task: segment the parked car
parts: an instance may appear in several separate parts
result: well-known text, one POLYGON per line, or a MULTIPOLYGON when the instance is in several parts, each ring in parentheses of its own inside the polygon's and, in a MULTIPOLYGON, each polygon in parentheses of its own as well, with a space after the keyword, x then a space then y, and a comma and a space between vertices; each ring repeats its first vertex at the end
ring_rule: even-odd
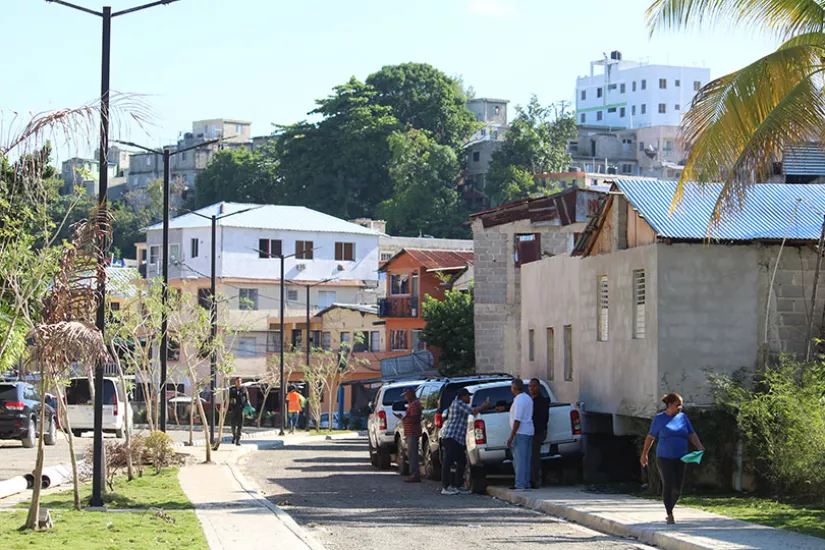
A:
MULTIPOLYGON (((66 410, 73 435, 80 437, 84 431, 94 431, 94 410, 88 377, 77 377, 71 379, 66 391, 66 410)), ((131 406, 124 406, 126 401, 120 390, 120 384, 116 378, 104 377, 103 382, 104 387, 103 398, 103 431, 115 434, 117 438, 123 438, 125 425, 124 417, 132 414, 131 406)))
POLYGON ((374 400, 370 405, 370 412, 367 425, 369 444, 369 455, 371 464, 380 469, 385 470, 391 467, 392 454, 396 452, 395 432, 398 419, 394 416, 392 408, 395 402, 403 400, 402 391, 409 386, 417 387, 424 382, 420 380, 412 381, 407 381, 387 383, 379 389, 374 400))
MULTIPOLYGON (((487 382, 505 382, 509 384, 513 378, 510 374, 481 374, 448 378, 439 378, 428 380, 421 384, 416 393, 421 402, 422 408, 422 435, 420 441, 420 464, 425 477, 432 480, 440 480, 441 474, 441 455, 440 434, 448 408, 455 398, 460 388, 476 385, 487 382)), ((403 423, 398 422, 395 433, 396 457, 399 474, 408 476, 408 466, 406 462, 406 443, 403 433, 403 423)))
MULTIPOLYGON (((316 429, 314 418, 310 418, 309 422, 310 428, 314 429, 325 430, 330 429, 329 422, 329 413, 322 413, 320 416, 320 426, 316 429)), ((333 413, 333 429, 339 430, 343 429, 344 423, 342 423, 337 412, 333 413)), ((348 416, 345 412, 344 418, 344 422, 348 421, 348 416)))
MULTIPOLYGON (((39 424, 41 410, 40 395, 34 386, 25 382, 1 382, 0 387, 0 439, 20 439, 24 448, 30 448, 35 446, 41 428, 39 424)), ((56 444, 57 432, 57 421, 54 409, 47 404, 45 410, 46 431, 44 435, 44 443, 51 446, 56 444)))
MULTIPOLYGON (((509 421, 509 411, 514 399, 509 382, 495 382, 466 387, 471 392, 471 404, 474 408, 489 400, 493 408, 468 418, 467 439, 467 481, 471 490, 478 493, 484 493, 487 473, 512 472, 512 452, 506 445, 511 432, 509 421)), ((580 413, 569 404, 558 402, 546 382, 541 381, 541 394, 550 400, 550 419, 548 433, 541 450, 541 458, 544 473, 555 466, 562 467, 569 466, 580 467, 582 455, 580 413)))

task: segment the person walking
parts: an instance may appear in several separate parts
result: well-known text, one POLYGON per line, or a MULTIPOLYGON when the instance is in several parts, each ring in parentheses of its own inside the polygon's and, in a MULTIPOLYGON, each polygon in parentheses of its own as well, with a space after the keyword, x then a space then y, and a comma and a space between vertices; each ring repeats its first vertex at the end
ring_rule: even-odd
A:
POLYGON ((410 471, 410 476, 404 481, 410 483, 418 483, 421 481, 419 468, 419 442, 422 431, 421 423, 422 417, 422 411, 421 404, 416 395, 416 388, 411 386, 404 389, 403 395, 408 404, 407 410, 403 416, 394 412, 394 415, 403 422, 404 435, 407 448, 410 471))
POLYGON ((230 419, 232 432, 232 442, 236 445, 240 445, 240 441, 242 434, 243 418, 244 408, 249 405, 249 397, 247 389, 241 386, 241 378, 237 377, 234 380, 234 386, 229 389, 229 402, 228 411, 230 415, 230 419))
POLYGON ((304 405, 305 399, 296 389, 293 385, 287 396, 288 424, 290 433, 294 434, 298 423, 298 419, 304 405))
POLYGON ((515 397, 510 408, 509 417, 511 433, 506 446, 512 450, 514 471, 515 469, 515 484, 511 489, 521 491, 529 488, 530 480, 531 444, 535 432, 533 422, 533 400, 526 394, 523 380, 516 378, 511 385, 511 390, 515 397))
POLYGON ((549 398, 541 394, 542 387, 540 382, 536 377, 530 380, 528 387, 529 393, 533 401, 533 413, 532 418, 535 431, 531 447, 531 487, 535 489, 540 488, 542 479, 541 449, 547 437, 549 421, 549 414, 550 402, 549 398))
POLYGON ((705 451, 686 414, 682 413, 683 399, 678 393, 673 392, 664 396, 662 402, 666 405, 666 410, 656 415, 653 419, 649 433, 645 440, 640 462, 643 467, 648 466, 648 454, 653 443, 658 437, 657 454, 657 464, 662 481, 662 496, 667 515, 666 524, 675 524, 673 510, 682 492, 686 464, 680 459, 688 453, 688 443, 692 443, 699 451, 705 451))
POLYGON ((470 491, 464 488, 464 476, 466 464, 466 439, 468 416, 471 414, 476 415, 490 406, 489 399, 477 408, 470 407, 471 393, 465 388, 459 388, 456 397, 449 407, 446 420, 442 430, 442 445, 445 452, 442 468, 442 479, 443 487, 441 493, 443 495, 468 494, 470 491), (451 467, 455 464, 455 476, 451 477, 451 467))

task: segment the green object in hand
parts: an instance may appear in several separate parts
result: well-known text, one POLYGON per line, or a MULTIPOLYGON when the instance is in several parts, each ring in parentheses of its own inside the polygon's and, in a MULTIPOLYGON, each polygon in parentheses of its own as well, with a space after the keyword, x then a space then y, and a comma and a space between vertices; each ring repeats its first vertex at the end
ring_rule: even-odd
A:
POLYGON ((255 409, 251 406, 248 405, 244 407, 243 411, 243 415, 248 418, 253 418, 255 414, 255 409))
POLYGON ((680 460, 685 463, 693 463, 700 464, 704 453, 704 451, 695 451, 684 455, 680 460))

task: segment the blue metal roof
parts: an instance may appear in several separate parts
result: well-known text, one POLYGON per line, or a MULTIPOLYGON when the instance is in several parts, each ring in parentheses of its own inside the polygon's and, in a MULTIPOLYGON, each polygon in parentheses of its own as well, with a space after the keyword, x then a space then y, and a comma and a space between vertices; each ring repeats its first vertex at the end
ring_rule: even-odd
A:
POLYGON ((707 184, 702 186, 692 183, 686 185, 684 198, 672 215, 670 208, 677 185, 675 181, 617 179, 615 183, 631 204, 653 228, 660 237, 680 239, 704 239, 709 238, 727 241, 782 240, 791 223, 788 238, 794 240, 819 240, 825 211, 825 184, 755 184, 748 188, 743 209, 729 215, 717 226, 710 227, 711 216, 722 186, 721 184, 707 184))
POLYGON ((785 175, 818 176, 825 176, 825 151, 821 145, 817 143, 808 143, 789 147, 784 151, 783 162, 783 171, 785 175))

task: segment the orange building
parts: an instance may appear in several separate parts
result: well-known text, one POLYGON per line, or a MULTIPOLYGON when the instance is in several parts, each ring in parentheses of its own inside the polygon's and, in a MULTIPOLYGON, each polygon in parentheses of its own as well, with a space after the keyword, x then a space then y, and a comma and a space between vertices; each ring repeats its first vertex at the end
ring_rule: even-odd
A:
MULTIPOLYGON (((379 303, 379 316, 385 324, 387 348, 390 356, 400 356, 428 349, 423 338, 423 331, 426 323, 421 316, 421 307, 427 296, 442 300, 446 289, 452 288, 455 283, 473 267, 473 253, 464 251, 404 249, 383 264, 378 271, 386 274, 387 296, 379 303)), ((438 350, 434 348, 429 348, 437 364, 438 350)))

